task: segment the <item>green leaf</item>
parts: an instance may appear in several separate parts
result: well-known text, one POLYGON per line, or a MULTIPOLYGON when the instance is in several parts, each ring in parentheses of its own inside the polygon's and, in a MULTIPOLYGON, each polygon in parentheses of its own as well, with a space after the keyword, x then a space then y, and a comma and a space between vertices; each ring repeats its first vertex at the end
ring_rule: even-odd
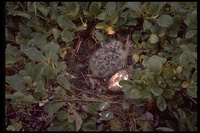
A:
POLYGON ((139 2, 125 2, 123 9, 124 8, 126 7, 132 10, 139 11, 137 10, 141 9, 141 3, 139 2))
POLYGON ((124 101, 122 104, 123 109, 128 109, 130 107, 130 103, 128 103, 124 101))
POLYGON ((153 87, 155 83, 156 83, 154 79, 153 74, 152 76, 148 70, 148 72, 144 71, 145 73, 144 74, 144 78, 149 85, 153 85, 153 87))
POLYGON ((78 12, 79 12, 80 6, 78 3, 79 2, 62 2, 62 5, 64 5, 66 9, 65 8, 66 13, 70 16, 74 16, 73 17, 77 16, 78 12))
POLYGON ((107 17, 105 21, 102 23, 107 23, 105 24, 109 23, 111 25, 117 24, 115 23, 117 22, 119 17, 119 13, 120 9, 116 9, 113 14, 109 17, 107 17))
POLYGON ((113 119, 113 113, 109 111, 104 111, 99 114, 102 119, 106 121, 113 119))
POLYGON ((87 25, 83 24, 79 26, 76 28, 76 31, 82 31, 87 29, 87 25))
POLYGON ((137 22, 138 21, 134 21, 138 18, 140 18, 140 17, 136 11, 132 10, 129 10, 127 11, 128 15, 123 17, 127 17, 128 22, 135 22, 133 21, 137 22))
POLYGON ((35 92, 40 92, 45 91, 44 85, 44 81, 40 80, 39 80, 35 89, 35 92))
POLYGON ((197 98, 197 86, 195 85, 191 86, 190 85, 187 89, 187 94, 192 97, 195 98, 197 98))
POLYGON ((76 131, 79 131, 82 125, 83 121, 80 115, 74 110, 73 111, 73 115, 74 113, 76 127, 76 131))
POLYGON ((46 58, 52 63, 55 64, 58 62, 58 57, 57 53, 60 47, 60 46, 56 44, 53 42, 49 42, 44 48, 46 58))
POLYGON ((144 7, 145 5, 145 9, 147 13, 153 16, 157 14, 164 5, 166 3, 162 2, 145 2, 144 7))
POLYGON ((45 54, 47 57, 48 57, 57 53, 60 47, 59 45, 53 42, 48 43, 44 48, 45 54))
POLYGON ((46 36, 40 33, 35 33, 34 36, 34 38, 29 41, 28 44, 28 45, 33 46, 35 45, 39 48, 43 50, 47 43, 46 36))
POLYGON ((171 68, 167 67, 163 67, 162 73, 163 77, 163 78, 168 79, 169 79, 174 76, 174 70, 171 68))
POLYGON ((159 87, 149 87, 149 88, 154 95, 157 96, 161 95, 163 93, 163 89, 159 87))
POLYGON ((132 39, 136 42, 138 42, 140 40, 142 33, 139 31, 135 31, 133 35, 132 34, 132 39))
POLYGON ((5 129, 8 131, 15 131, 15 127, 12 125, 7 125, 9 126, 5 129))
POLYGON ((61 39, 67 43, 73 41, 75 35, 74 32, 66 31, 68 30, 63 30, 61 33, 61 39))
MULTIPOLYGON (((13 99, 13 97, 14 99, 13 94, 5 94, 5 99, 13 99)), ((6 109, 7 109, 7 108, 6 107, 6 109)))
POLYGON ((65 110, 61 110, 57 112, 57 119, 62 122, 63 122, 67 119, 68 115, 65 110))
POLYGON ((59 84, 67 90, 70 89, 70 84, 66 77, 62 74, 60 75, 58 75, 57 78, 59 84))
POLYGON ((75 119, 74 115, 70 114, 69 116, 68 114, 68 122, 70 123, 74 123, 75 119))
POLYGON ((47 129, 47 131, 63 131, 65 126, 67 125, 64 123, 58 122, 56 121, 52 123, 47 129))
POLYGON ((145 31, 150 30, 153 25, 152 24, 152 23, 147 20, 144 20, 143 25, 144 32, 145 31))
POLYGON ((21 76, 16 74, 17 75, 10 76, 6 76, 6 82, 14 89, 20 92, 24 91, 25 87, 25 85, 21 76))
POLYGON ((163 65, 166 61, 168 59, 160 57, 155 55, 154 55, 148 59, 146 63, 145 61, 145 66, 146 64, 148 69, 149 68, 151 72, 155 73, 154 74, 154 79, 157 80, 158 76, 161 74, 163 65))
POLYGON ((92 2, 89 7, 89 10, 92 15, 95 16, 100 12, 100 10, 102 3, 100 2, 92 2))
POLYGON ((46 62, 47 58, 46 60, 45 56, 43 56, 43 54, 35 48, 31 47, 31 48, 24 50, 24 52, 31 60, 36 61, 46 62))
POLYGON ((141 95, 142 95, 141 99, 148 99, 152 97, 152 95, 151 91, 147 88, 145 88, 142 92, 141 90, 141 95))
POLYGON ((68 15, 62 15, 58 17, 57 20, 58 25, 63 29, 68 30, 75 30, 76 29, 76 25, 66 16, 68 15))
POLYGON ((97 119, 96 121, 95 117, 90 117, 90 119, 84 121, 81 129, 84 131, 97 131, 96 126, 97 119))
POLYGON ((194 11, 188 15, 185 21, 184 21, 187 26, 193 29, 197 29, 197 11, 196 10, 194 11))
POLYGON ((87 112, 80 112, 79 114, 82 118, 83 119, 85 120, 88 116, 87 112))
POLYGON ((64 61, 62 61, 58 63, 56 68, 58 73, 65 70, 67 66, 66 67, 66 62, 64 61))
POLYGON ((100 111, 103 111, 108 109, 109 107, 110 109, 110 104, 107 102, 103 102, 105 103, 100 103, 99 108, 100 111))
POLYGON ((174 130, 170 128, 166 127, 159 127, 154 130, 162 131, 173 132, 174 130))
POLYGON ((63 100, 67 98, 66 90, 65 90, 60 87, 58 87, 54 89, 55 91, 55 99, 63 99, 63 100))
POLYGON ((161 96, 158 96, 156 103, 158 108, 159 108, 160 111, 164 111, 165 110, 167 106, 166 107, 166 102, 164 98, 160 95, 161 96))
MULTIPOLYGON (((127 17, 119 17, 117 21, 117 23, 115 23, 117 27, 120 26, 124 25, 125 24, 127 20, 127 17)), ((126 24, 126 25, 127 25, 128 24, 126 24)))
POLYGON ((76 130, 75 124, 74 123, 70 123, 67 125, 68 126, 64 128, 64 131, 72 131, 72 132, 76 130))
POLYGON ((172 98, 174 99, 170 102, 173 103, 174 106, 178 106, 182 104, 184 104, 184 102, 182 96, 180 95, 176 96, 176 95, 172 98))
POLYGON ((164 7, 167 2, 157 2, 159 3, 158 7, 156 11, 156 14, 160 12, 160 10, 164 7))
POLYGON ((191 80, 191 81, 196 83, 197 81, 197 69, 193 74, 191 80))
POLYGON ((146 123, 142 126, 142 131, 153 131, 153 129, 151 125, 152 124, 146 123))
POLYGON ((176 130, 176 125, 174 121, 166 120, 165 121, 167 127, 172 129, 175 130, 176 130))
POLYGON ((175 93, 175 90, 169 89, 163 89, 163 93, 161 94, 165 97, 163 98, 170 99, 171 99, 175 93))
POLYGON ((58 9, 59 11, 58 6, 58 2, 53 2, 51 3, 50 14, 50 18, 53 20, 57 18, 58 16, 58 9))
POLYGON ((7 46, 5 53, 5 58, 6 64, 5 62, 6 66, 7 69, 7 64, 9 66, 10 64, 10 67, 13 67, 13 65, 17 60, 17 59, 20 55, 21 54, 20 50, 19 50, 14 46, 7 46))
POLYGON ((188 10, 184 8, 183 9, 180 3, 181 2, 169 2, 169 3, 171 7, 171 9, 170 7, 171 11, 181 15, 185 15, 188 10))
POLYGON ((186 39, 188 39, 192 37, 197 34, 197 30, 191 30, 187 32, 185 36, 186 39))
POLYGON ((63 103, 59 102, 55 103, 52 103, 51 106, 53 109, 53 113, 56 113, 63 105, 63 103))
POLYGON ((8 12, 7 15, 19 16, 22 17, 26 18, 30 20, 30 15, 24 12, 20 11, 10 11, 12 12, 8 12))
POLYGON ((137 99, 141 98, 142 96, 139 90, 137 89, 132 89, 129 95, 130 98, 137 99))
POLYGON ((90 3, 91 2, 78 2, 83 9, 83 10, 87 10, 90 3))
POLYGON ((179 47, 182 49, 184 49, 182 50, 189 53, 193 53, 196 52, 195 48, 196 50, 196 45, 195 47, 192 45, 188 44, 184 44, 179 47))
POLYGON ((155 34, 151 34, 149 38, 150 43, 157 43, 159 41, 159 37, 155 34))
POLYGON ((198 121, 197 112, 194 112, 191 117, 190 120, 190 121, 193 125, 197 125, 197 119, 198 121))
POLYGON ((101 20, 105 20, 107 17, 107 13, 104 11, 100 12, 97 16, 97 19, 101 20))
POLYGON ((46 7, 47 6, 45 6, 38 2, 36 2, 36 8, 41 12, 43 16, 47 17, 48 13, 48 11, 46 7))
POLYGON ((142 72, 141 69, 142 68, 136 68, 134 71, 134 78, 135 80, 139 80, 142 72))
POLYGON ((131 26, 136 26, 137 24, 137 20, 132 20, 134 21, 128 22, 124 25, 131 26))
POLYGON ((44 107, 44 111, 49 114, 48 115, 49 118, 53 116, 53 114, 57 112, 63 105, 63 103, 59 102, 55 103, 46 103, 44 107))
POLYGON ((52 29, 53 35, 55 40, 58 40, 60 36, 61 31, 56 28, 54 28, 52 29))
POLYGON ((47 92, 43 91, 35 91, 34 94, 35 99, 39 101, 39 100, 43 99, 41 100, 46 100, 44 99, 48 98, 48 96, 47 92))
POLYGON ((44 110, 47 114, 48 112, 48 116, 49 118, 52 117, 54 112, 53 113, 53 108, 52 108, 50 103, 47 103, 46 105, 45 103, 44 110))
POLYGON ((122 91, 125 92, 130 92, 132 88, 132 85, 130 81, 126 80, 121 80, 119 83, 120 86, 122 86, 122 91))
POLYGON ((181 20, 178 16, 174 16, 173 19, 173 24, 169 27, 168 31, 169 31, 168 35, 171 37, 177 37, 177 34, 180 28, 179 29, 181 21, 181 20))
POLYGON ((25 69, 27 73, 31 78, 33 81, 36 80, 40 80, 42 77, 42 71, 44 70, 44 66, 43 63, 36 64, 32 62, 29 63, 28 62, 25 66, 25 69))
POLYGON ((188 52, 184 52, 180 55, 179 60, 179 62, 182 67, 183 67, 187 66, 189 62, 191 62, 192 59, 190 54, 188 52))
POLYGON ((93 115, 97 115, 97 111, 99 111, 99 103, 93 103, 95 104, 90 103, 92 104, 87 104, 87 106, 83 105, 82 108, 83 110, 93 115))
POLYGON ((158 18, 157 22, 160 26, 165 27, 170 27, 173 23, 173 18, 171 16, 167 15, 162 15, 158 18))
POLYGON ((156 14, 156 11, 158 7, 158 3, 160 2, 145 2, 144 6, 147 13, 153 16, 154 15, 156 14))
POLYGON ((13 94, 13 98, 18 101, 21 101, 24 97, 25 99, 25 95, 21 92, 16 92, 13 94))
POLYGON ((116 8, 116 2, 107 2, 106 7, 106 13, 110 16, 113 14, 116 8))
POLYGON ((182 131, 187 131, 187 127, 186 126, 187 122, 187 118, 185 116, 181 116, 178 120, 178 125, 179 129, 177 130, 182 131))
POLYGON ((89 21, 92 21, 93 19, 93 17, 91 13, 87 11, 83 11, 83 14, 85 18, 89 21))
POLYGON ((100 32, 98 31, 95 32, 95 38, 96 36, 97 40, 101 41, 105 41, 106 40, 106 36, 100 32))
POLYGON ((18 122, 14 119, 9 119, 11 123, 11 125, 9 125, 6 129, 10 131, 20 131, 21 130, 23 126, 22 127, 22 122, 20 121, 18 122))
POLYGON ((26 103, 27 103, 31 104, 36 102, 33 97, 32 95, 29 95, 27 96, 21 100, 21 102, 26 103))
POLYGON ((19 25, 19 29, 21 37, 30 39, 31 37, 30 33, 32 33, 32 29, 29 27, 25 25, 19 25))
POLYGON ((31 84, 32 82, 32 80, 30 76, 25 76, 23 77, 24 83, 31 84))
POLYGON ((178 66, 176 70, 176 73, 180 74, 181 73, 183 68, 180 66, 178 66))

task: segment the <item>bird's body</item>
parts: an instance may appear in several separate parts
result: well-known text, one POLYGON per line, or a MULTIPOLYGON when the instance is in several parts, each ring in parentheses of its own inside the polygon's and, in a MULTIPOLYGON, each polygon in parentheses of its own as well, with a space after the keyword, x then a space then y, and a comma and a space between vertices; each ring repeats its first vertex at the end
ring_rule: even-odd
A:
POLYGON ((124 63, 126 56, 126 50, 124 49, 124 45, 122 42, 114 40, 113 40, 109 42, 104 44, 104 46, 103 46, 93 53, 94 54, 90 57, 89 64, 89 68, 93 77, 100 78, 106 78, 112 75, 119 70, 120 70, 124 67, 124 63))

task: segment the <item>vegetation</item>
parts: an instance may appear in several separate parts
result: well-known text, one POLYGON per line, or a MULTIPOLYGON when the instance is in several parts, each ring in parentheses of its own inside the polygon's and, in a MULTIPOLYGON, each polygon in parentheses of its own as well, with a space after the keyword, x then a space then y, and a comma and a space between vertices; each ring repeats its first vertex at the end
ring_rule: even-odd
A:
POLYGON ((6 44, 5 55, 5 129, 8 131, 197 131, 197 2, 5 2, 5 9, 6 22, 5 31, 5 40, 6 44), (133 79, 121 81, 122 93, 116 94, 103 90, 95 89, 91 89, 95 82, 86 76, 88 72, 86 67, 81 71, 79 65, 87 62, 87 57, 96 50, 98 41, 104 41, 110 36, 127 36, 131 30, 131 40, 134 44, 134 51, 132 51, 132 58, 136 63, 140 63, 144 68, 138 67, 134 68, 133 79))

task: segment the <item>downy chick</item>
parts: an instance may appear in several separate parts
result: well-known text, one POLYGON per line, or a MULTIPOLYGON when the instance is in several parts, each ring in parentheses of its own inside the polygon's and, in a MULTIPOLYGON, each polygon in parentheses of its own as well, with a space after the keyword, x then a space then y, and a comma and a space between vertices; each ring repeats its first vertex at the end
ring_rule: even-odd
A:
POLYGON ((106 78, 112 75, 116 72, 124 67, 124 64, 126 56, 126 51, 124 48, 125 46, 126 45, 121 42, 116 40, 112 40, 109 42, 104 44, 104 46, 103 46, 93 53, 94 54, 90 57, 89 64, 89 68, 91 72, 92 76, 92 77, 99 78, 106 78))

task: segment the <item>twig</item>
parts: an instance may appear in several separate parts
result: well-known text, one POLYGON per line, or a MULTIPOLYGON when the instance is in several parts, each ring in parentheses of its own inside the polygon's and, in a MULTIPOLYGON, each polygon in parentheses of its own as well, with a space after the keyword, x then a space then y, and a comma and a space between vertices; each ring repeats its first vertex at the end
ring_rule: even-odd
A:
POLYGON ((78 43, 75 49, 76 52, 74 53, 78 53, 78 52, 80 48, 80 46, 82 42, 82 38, 80 39, 79 37, 78 43))
POLYGON ((128 34, 126 42, 126 55, 124 63, 124 66, 122 67, 127 68, 127 58, 129 50, 130 36, 130 34, 128 34))
POLYGON ((54 119, 57 115, 56 112, 48 121, 47 123, 46 121, 45 127, 47 127, 54 119))
POLYGON ((98 95, 94 93, 86 91, 86 90, 76 88, 74 85, 71 85, 71 87, 72 87, 76 90, 84 92, 88 94, 96 96, 102 99, 106 99, 105 98, 98 95))
POLYGON ((182 94, 185 95, 187 97, 196 104, 198 103, 191 97, 185 93, 182 94))
MULTIPOLYGON (((30 111, 29 109, 23 109, 25 110, 20 110, 12 112, 9 113, 4 116, 8 116, 13 114, 16 113, 24 112, 28 110, 30 111)), ((36 111, 41 112, 45 110, 40 110, 35 109, 31 110, 32 111, 36 111)))
POLYGON ((103 99, 88 98, 83 98, 77 99, 79 98, 73 98, 69 97, 67 99, 59 100, 51 101, 48 103, 50 103, 64 102, 65 103, 66 102, 77 101, 92 102, 101 102, 99 103, 104 102, 106 102, 115 104, 119 104, 123 103, 124 100, 115 101, 111 101, 106 99, 102 100, 103 99))

